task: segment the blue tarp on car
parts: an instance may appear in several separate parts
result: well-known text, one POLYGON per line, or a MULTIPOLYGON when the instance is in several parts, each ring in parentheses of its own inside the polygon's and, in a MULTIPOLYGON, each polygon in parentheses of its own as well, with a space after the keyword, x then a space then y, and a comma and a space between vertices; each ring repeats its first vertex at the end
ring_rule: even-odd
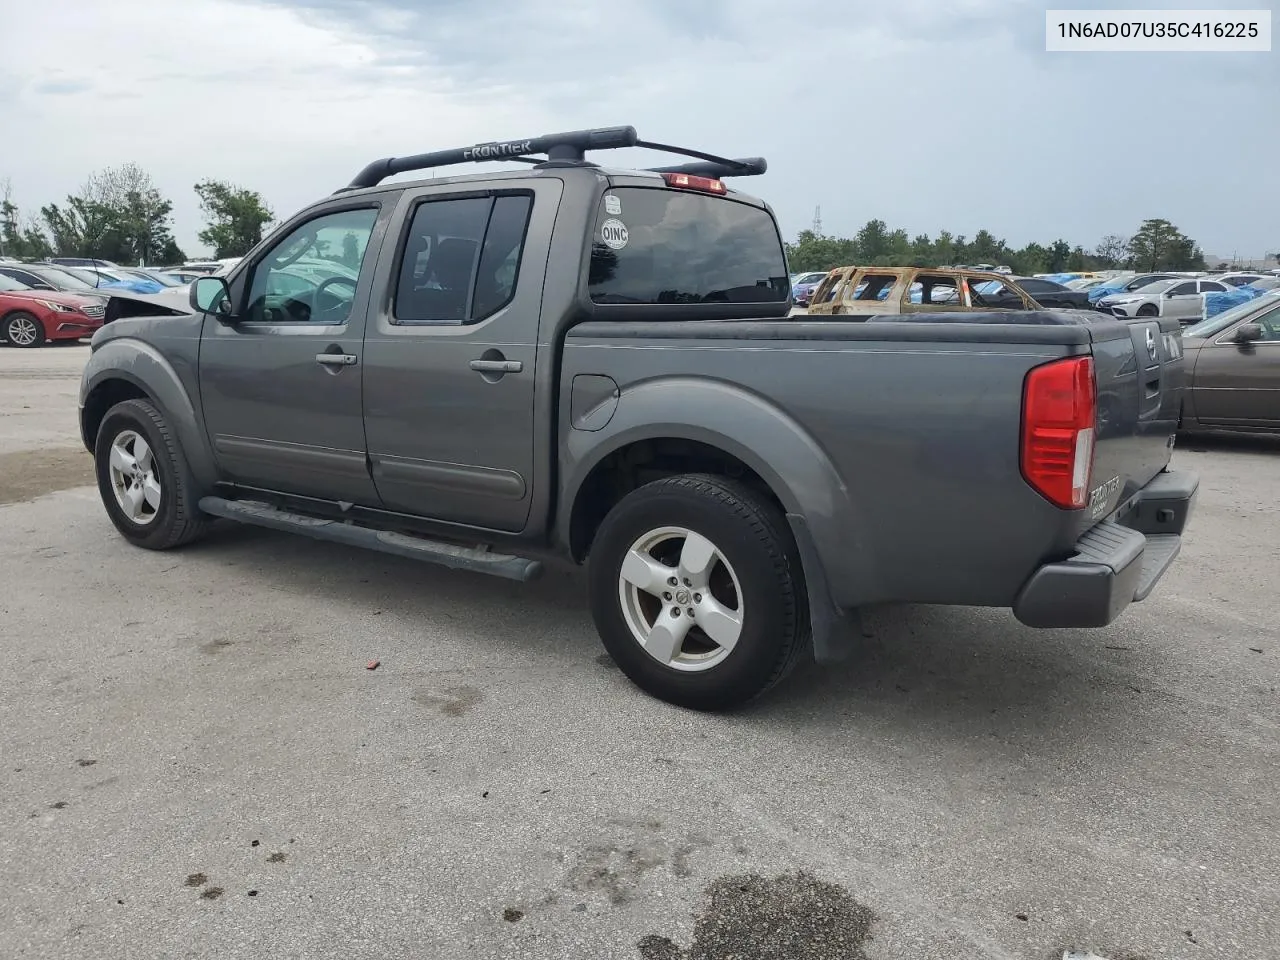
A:
POLYGON ((98 284, 98 290, 126 290, 134 293, 149 294, 158 293, 167 288, 158 282, 150 282, 139 279, 131 280, 124 281, 105 281, 98 284))
POLYGON ((1224 293, 1213 292, 1205 294, 1205 318, 1211 317, 1256 298, 1266 291, 1246 286, 1234 288, 1224 293))

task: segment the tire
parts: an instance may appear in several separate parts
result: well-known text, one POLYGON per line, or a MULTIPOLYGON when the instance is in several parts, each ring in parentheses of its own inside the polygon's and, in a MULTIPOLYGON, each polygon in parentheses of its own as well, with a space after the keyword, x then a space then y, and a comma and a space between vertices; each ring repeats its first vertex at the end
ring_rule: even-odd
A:
POLYGON ((654 481, 628 494, 607 514, 595 538, 589 563, 589 595, 594 622, 604 646, 621 670, 641 689, 666 702, 697 710, 724 710, 739 706, 768 690, 788 674, 805 646, 807 607, 798 554, 780 510, 745 485, 716 475, 682 475, 654 481))
POLYGON ((1157 316, 1159 312, 1157 307, 1151 304, 1145 304, 1136 311, 1136 316, 1141 317, 1148 318, 1157 316))
POLYGON ((212 520, 198 511, 195 482, 178 440, 160 412, 148 400, 130 399, 114 405, 103 418, 95 443, 95 469, 101 500, 116 529, 131 543, 150 550, 166 550, 192 542, 205 534, 212 520), (136 497, 128 493, 129 487, 136 487, 136 497))
POLYGON ((25 311, 15 311, 4 318, 3 325, 4 337, 10 346, 22 348, 34 348, 42 346, 46 342, 46 338, 43 326, 37 317, 25 311))

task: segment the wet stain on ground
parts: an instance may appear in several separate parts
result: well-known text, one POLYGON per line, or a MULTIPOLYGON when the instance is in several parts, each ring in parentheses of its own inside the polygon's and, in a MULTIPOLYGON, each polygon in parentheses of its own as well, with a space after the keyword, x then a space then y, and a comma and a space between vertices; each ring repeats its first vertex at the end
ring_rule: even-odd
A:
POLYGON ((200 651, 205 654, 214 655, 224 651, 234 643, 226 638, 220 638, 203 643, 199 647, 200 651))
POLYGON ((67 801, 58 801, 49 805, 50 809, 60 810, 65 808, 69 805, 67 801))
POLYGON ((867 960, 866 947, 875 915, 841 886, 818 879, 803 870, 768 878, 754 874, 721 877, 707 887, 702 912, 696 917, 692 944, 684 950, 666 936, 648 935, 636 944, 643 960, 716 960, 727 957, 749 960, 867 960))
POLYGON ((446 716, 457 717, 467 714, 483 700, 483 694, 479 689, 469 686, 455 686, 439 691, 425 689, 416 691, 412 696, 412 700, 421 706, 436 710, 446 716))
POLYGON ((523 911, 515 908, 506 908, 503 912, 503 919, 508 922, 514 923, 520 921, 524 916, 523 911))
POLYGON ((82 445, 0 454, 0 504, 25 502, 57 491, 95 484, 93 459, 82 445))
POLYGON ((184 885, 190 887, 203 886, 207 881, 207 876, 201 872, 189 874, 184 882, 184 885))
POLYGON ((222 896, 224 892, 223 888, 214 886, 206 889, 200 894, 201 899, 215 900, 222 896))
POLYGON ((267 862, 272 863, 279 863, 285 861, 287 856, 284 852, 275 852, 267 857, 267 862))
POLYGON ((610 670, 615 670, 619 669, 616 663, 608 653, 602 653, 593 659, 599 665, 610 670))
POLYGON ((77 761, 77 765, 81 767, 88 767, 93 765, 98 762, 94 759, 81 759, 77 761))

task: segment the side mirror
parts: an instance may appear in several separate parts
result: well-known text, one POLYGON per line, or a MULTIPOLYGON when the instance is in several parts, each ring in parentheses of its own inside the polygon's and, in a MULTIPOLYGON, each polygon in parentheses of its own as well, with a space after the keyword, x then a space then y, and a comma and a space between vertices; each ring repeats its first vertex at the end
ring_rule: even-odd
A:
POLYGON ((1263 339, 1263 331, 1261 325, 1254 323, 1244 323, 1236 331, 1233 337, 1234 341, 1240 344, 1252 343, 1263 339))
POLYGON ((189 287, 189 303, 195 312, 215 315, 221 320, 229 320, 232 315, 232 307, 228 285, 223 277, 203 276, 196 279, 189 287))

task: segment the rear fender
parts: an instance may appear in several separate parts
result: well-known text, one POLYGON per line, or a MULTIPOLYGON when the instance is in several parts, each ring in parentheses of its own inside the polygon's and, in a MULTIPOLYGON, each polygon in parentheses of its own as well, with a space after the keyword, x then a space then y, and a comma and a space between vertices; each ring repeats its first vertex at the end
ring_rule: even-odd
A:
POLYGON ((218 480, 215 464, 202 428, 202 417, 175 369, 159 351, 142 341, 129 338, 111 339, 94 350, 82 374, 79 401, 82 435, 86 446, 92 451, 95 441, 85 421, 87 404, 96 389, 113 380, 128 382, 144 392, 162 413, 171 429, 175 431, 193 475, 202 487, 211 488, 218 480))
POLYGON ((640 440, 685 439, 713 446, 743 462, 761 477, 781 503, 797 542, 810 592, 811 615, 821 658, 820 621, 830 626, 839 616, 825 586, 837 578, 844 584, 854 584, 856 593, 874 597, 878 587, 865 527, 845 485, 825 451, 797 421, 760 396, 732 384, 701 378, 672 377, 646 381, 621 390, 613 415, 603 427, 593 432, 566 428, 562 459, 562 497, 557 515, 557 533, 561 543, 569 544, 573 505, 590 472, 610 454, 640 440))

